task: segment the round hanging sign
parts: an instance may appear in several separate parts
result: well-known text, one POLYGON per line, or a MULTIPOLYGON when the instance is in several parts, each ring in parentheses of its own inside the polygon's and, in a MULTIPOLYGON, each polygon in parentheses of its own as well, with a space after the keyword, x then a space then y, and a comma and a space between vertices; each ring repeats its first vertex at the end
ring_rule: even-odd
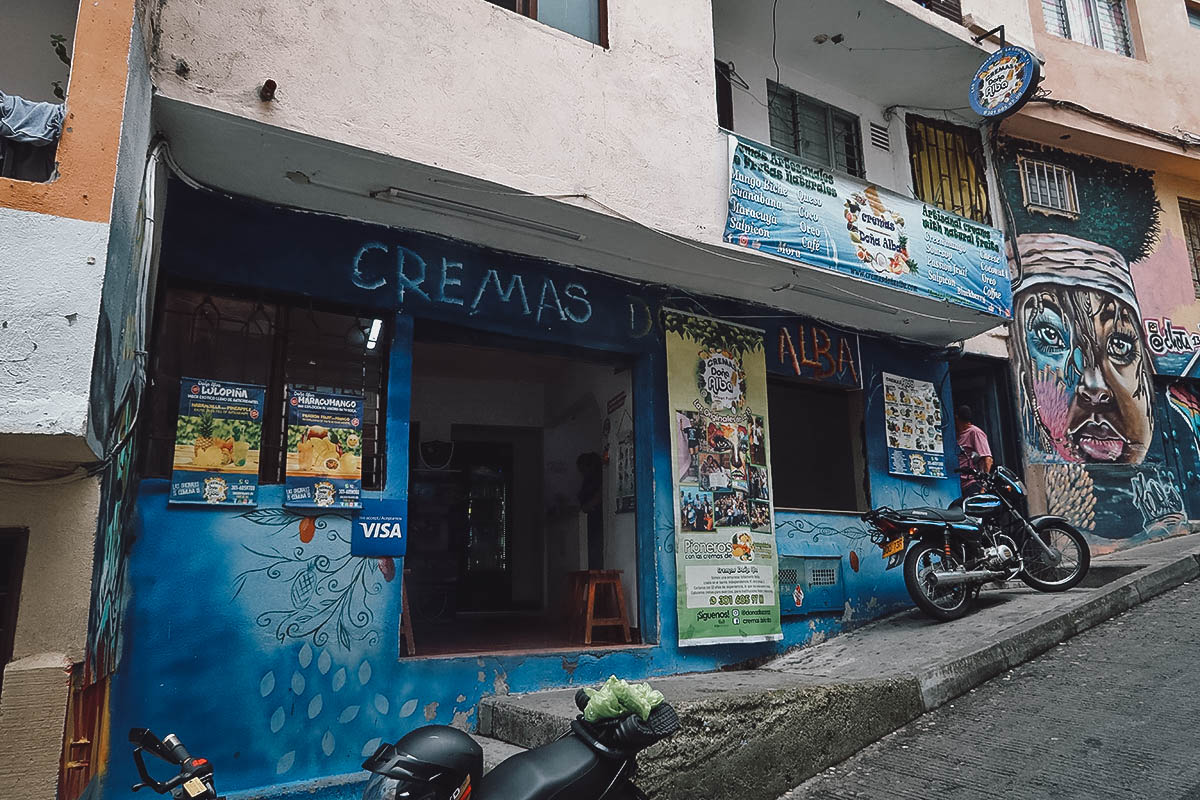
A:
POLYGON ((998 118, 1014 113, 1032 96, 1040 80, 1040 65, 1036 57, 1025 48, 1009 45, 996 51, 983 62, 976 73, 970 87, 969 103, 972 109, 981 116, 988 118, 998 118))

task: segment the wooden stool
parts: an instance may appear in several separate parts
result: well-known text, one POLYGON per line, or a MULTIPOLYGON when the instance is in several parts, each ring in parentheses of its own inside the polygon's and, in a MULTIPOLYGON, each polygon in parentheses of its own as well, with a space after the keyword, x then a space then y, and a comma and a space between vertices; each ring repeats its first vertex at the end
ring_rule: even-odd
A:
POLYGON ((407 584, 411 573, 411 569, 404 569, 402 575, 402 609, 400 617, 399 635, 405 642, 408 656, 414 656, 416 652, 411 619, 410 607, 407 592, 407 584))
POLYGON ((621 578, 622 570, 586 570, 568 573, 571 584, 573 633, 576 637, 581 636, 584 644, 592 645, 592 632, 595 627, 621 627, 625 643, 631 643, 631 637, 621 578), (596 617, 595 612, 597 588, 606 586, 611 589, 618 613, 616 617, 596 617))

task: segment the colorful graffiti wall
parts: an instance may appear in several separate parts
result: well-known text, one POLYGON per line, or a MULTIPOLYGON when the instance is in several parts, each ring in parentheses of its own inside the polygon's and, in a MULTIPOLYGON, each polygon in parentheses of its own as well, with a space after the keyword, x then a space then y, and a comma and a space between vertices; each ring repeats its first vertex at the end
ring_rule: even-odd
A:
POLYGON ((1160 256, 1166 242, 1153 172, 1022 141, 1005 140, 998 149, 998 166, 1016 234, 1009 253, 1014 280, 1014 319, 1011 346, 1030 472, 1043 478, 1047 511, 1068 517, 1093 538, 1099 550, 1142 539, 1184 532, 1189 514, 1186 501, 1198 450, 1190 419, 1168 420, 1167 409, 1190 409, 1183 397, 1196 397, 1186 386, 1173 395, 1165 378, 1175 361, 1161 357, 1164 346, 1154 334, 1163 324, 1147 318, 1144 296, 1172 265, 1160 256), (1067 169, 1075 188, 1077 213, 1061 213, 1032 207, 1030 182, 1048 174, 1029 167, 1029 159, 1067 169))

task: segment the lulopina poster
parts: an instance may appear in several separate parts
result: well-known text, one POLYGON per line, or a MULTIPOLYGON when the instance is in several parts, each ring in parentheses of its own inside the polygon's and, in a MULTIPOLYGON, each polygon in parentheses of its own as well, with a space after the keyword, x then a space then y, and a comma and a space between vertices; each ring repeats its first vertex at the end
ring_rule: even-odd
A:
POLYGON ((288 401, 287 440, 288 444, 285 495, 285 505, 290 507, 335 509, 344 508, 361 508, 361 473, 363 396, 311 391, 292 387, 288 401))
POLYGON ((663 310, 673 445, 679 643, 683 646, 782 639, 778 590, 778 561, 774 532, 769 463, 767 397, 763 331, 671 310, 663 310))
POLYGON ((883 373, 885 426, 887 434, 889 472, 893 474, 937 478, 946 478, 942 407, 933 383, 887 373, 883 373))
POLYGON ((263 386, 222 381, 183 377, 181 385, 169 503, 182 504, 227 505, 255 505, 257 501, 261 420, 265 391, 263 386))

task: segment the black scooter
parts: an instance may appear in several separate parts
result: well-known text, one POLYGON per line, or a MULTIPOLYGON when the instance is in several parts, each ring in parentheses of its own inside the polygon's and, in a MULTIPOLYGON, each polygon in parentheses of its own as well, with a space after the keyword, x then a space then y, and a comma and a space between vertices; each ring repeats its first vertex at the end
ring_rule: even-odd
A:
POLYGON ((889 569, 903 562, 905 586, 915 603, 929 616, 944 622, 967 615, 984 583, 1009 580, 1018 577, 1029 586, 1043 592, 1062 592, 1075 586, 1085 577, 1090 565, 1090 550, 1082 534, 1063 517, 1047 515, 1028 516, 1024 483, 1009 469, 997 465, 988 473, 972 469, 957 470, 972 479, 971 491, 948 509, 925 507, 896 510, 886 507, 875 508, 861 517, 872 528, 871 541, 880 547, 889 569))
MULTIPOLYGON (((637 753, 678 731, 680 724, 674 708, 664 702, 655 707, 645 721, 631 712, 610 720, 586 722, 581 713, 557 741, 511 756, 484 776, 482 749, 467 733, 447 726, 431 725, 412 731, 394 744, 383 744, 362 766, 372 774, 364 789, 363 800, 550 800, 561 797, 573 800, 645 800, 646 796, 634 785, 637 753)), ((193 758, 173 733, 161 740, 145 728, 131 729, 129 740, 137 745, 132 754, 142 781, 132 787, 134 791, 147 787, 159 794, 170 793, 175 800, 220 800, 214 787, 212 765, 204 758, 193 758), (179 773, 163 783, 149 776, 142 753, 148 752, 179 768, 179 773)), ((582 713, 589 699, 582 689, 574 698, 582 713)))

